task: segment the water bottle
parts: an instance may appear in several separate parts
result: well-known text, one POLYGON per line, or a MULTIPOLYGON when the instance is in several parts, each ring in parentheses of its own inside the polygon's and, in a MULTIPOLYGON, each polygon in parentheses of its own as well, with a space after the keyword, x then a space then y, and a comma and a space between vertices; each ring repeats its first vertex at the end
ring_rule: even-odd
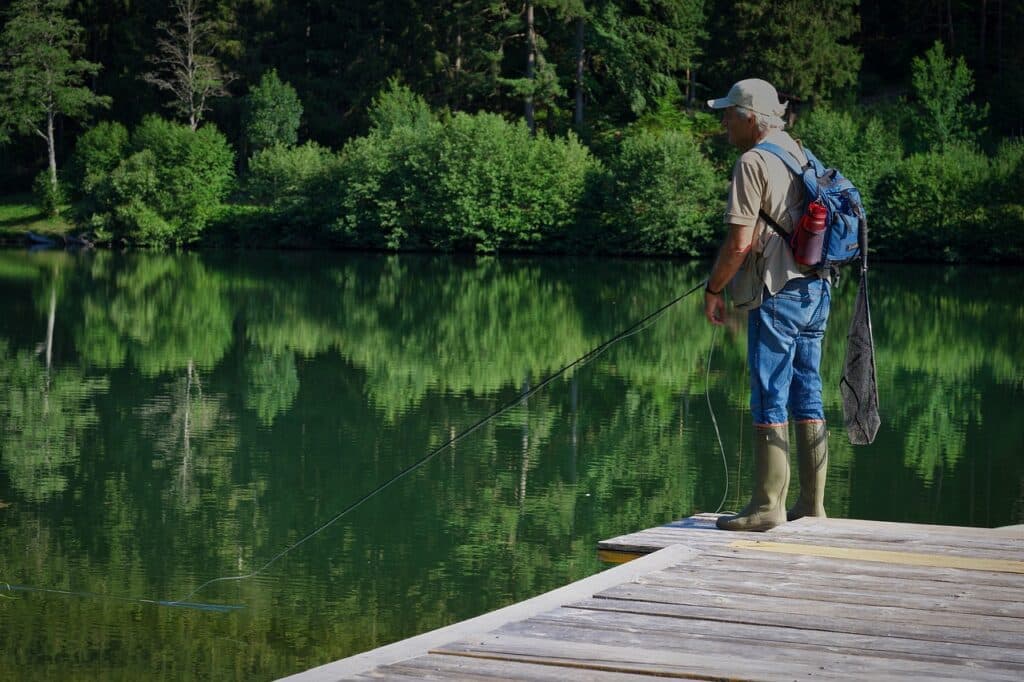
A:
POLYGON ((801 218, 793 235, 791 243, 796 261, 804 265, 816 265, 821 259, 823 251, 823 242, 826 226, 827 208, 821 202, 815 201, 809 204, 806 212, 801 218))

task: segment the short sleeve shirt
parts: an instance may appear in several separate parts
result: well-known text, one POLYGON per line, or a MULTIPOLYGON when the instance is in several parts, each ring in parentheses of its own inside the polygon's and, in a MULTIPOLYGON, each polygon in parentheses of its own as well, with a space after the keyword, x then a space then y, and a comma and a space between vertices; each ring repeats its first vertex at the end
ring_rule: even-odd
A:
MULTIPOLYGON (((754 228, 752 249, 740 272, 750 277, 755 266, 760 278, 772 296, 790 280, 807 275, 796 262, 789 246, 758 214, 762 210, 789 233, 802 215, 805 191, 802 183, 777 156, 768 152, 751 149, 741 155, 734 167, 724 223, 754 228)), ((791 153, 802 167, 807 163, 806 156, 795 140, 783 131, 772 131, 762 140, 774 144, 791 153)))

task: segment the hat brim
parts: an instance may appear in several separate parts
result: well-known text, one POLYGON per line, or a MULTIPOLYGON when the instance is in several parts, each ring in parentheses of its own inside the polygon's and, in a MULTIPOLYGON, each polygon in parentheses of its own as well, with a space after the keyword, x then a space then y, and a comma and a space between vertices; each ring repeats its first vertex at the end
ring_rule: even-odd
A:
POLYGON ((721 109, 733 106, 733 102, 727 97, 724 98, 712 99, 706 101, 709 108, 716 109, 721 109))

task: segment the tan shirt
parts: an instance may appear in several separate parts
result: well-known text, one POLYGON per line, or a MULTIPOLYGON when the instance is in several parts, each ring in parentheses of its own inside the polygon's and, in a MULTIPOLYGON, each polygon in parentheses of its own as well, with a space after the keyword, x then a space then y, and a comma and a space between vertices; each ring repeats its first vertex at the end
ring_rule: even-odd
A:
MULTIPOLYGON (((761 209, 774 219, 785 231, 790 232, 802 214, 805 190, 801 181, 772 153, 752 149, 742 154, 734 167, 724 220, 726 224, 753 227, 752 247, 739 271, 730 284, 730 293, 736 307, 742 309, 756 308, 760 303, 765 287, 771 296, 783 288, 789 280, 811 274, 812 270, 803 269, 796 262, 790 247, 758 214, 761 209)), ((806 156, 795 140, 783 131, 771 131, 763 141, 770 142, 792 153, 801 165, 807 164, 806 156)))

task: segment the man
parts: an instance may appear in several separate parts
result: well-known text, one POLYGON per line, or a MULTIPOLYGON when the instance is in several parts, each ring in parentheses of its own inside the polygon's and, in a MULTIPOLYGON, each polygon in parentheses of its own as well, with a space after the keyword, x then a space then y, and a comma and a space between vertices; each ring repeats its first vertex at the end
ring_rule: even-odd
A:
POLYGON ((730 143, 743 153, 734 167, 725 217, 728 231, 705 290, 705 313, 711 324, 722 324, 725 311, 724 290, 728 284, 735 307, 748 311, 748 361, 751 391, 750 403, 754 424, 754 487, 749 504, 736 515, 719 517, 717 527, 728 530, 763 531, 803 516, 825 516, 823 498, 827 461, 827 433, 821 396, 820 360, 821 346, 830 307, 830 284, 828 275, 797 264, 788 243, 766 222, 765 215, 788 235, 799 220, 805 203, 803 184, 774 153, 753 148, 761 142, 771 142, 793 155, 802 167, 808 160, 797 142, 783 131, 785 108, 772 85, 758 78, 736 82, 725 97, 708 101, 708 107, 723 110, 722 121, 730 143), (789 418, 794 419, 799 466, 800 495, 788 514, 785 507, 789 478, 789 418))

